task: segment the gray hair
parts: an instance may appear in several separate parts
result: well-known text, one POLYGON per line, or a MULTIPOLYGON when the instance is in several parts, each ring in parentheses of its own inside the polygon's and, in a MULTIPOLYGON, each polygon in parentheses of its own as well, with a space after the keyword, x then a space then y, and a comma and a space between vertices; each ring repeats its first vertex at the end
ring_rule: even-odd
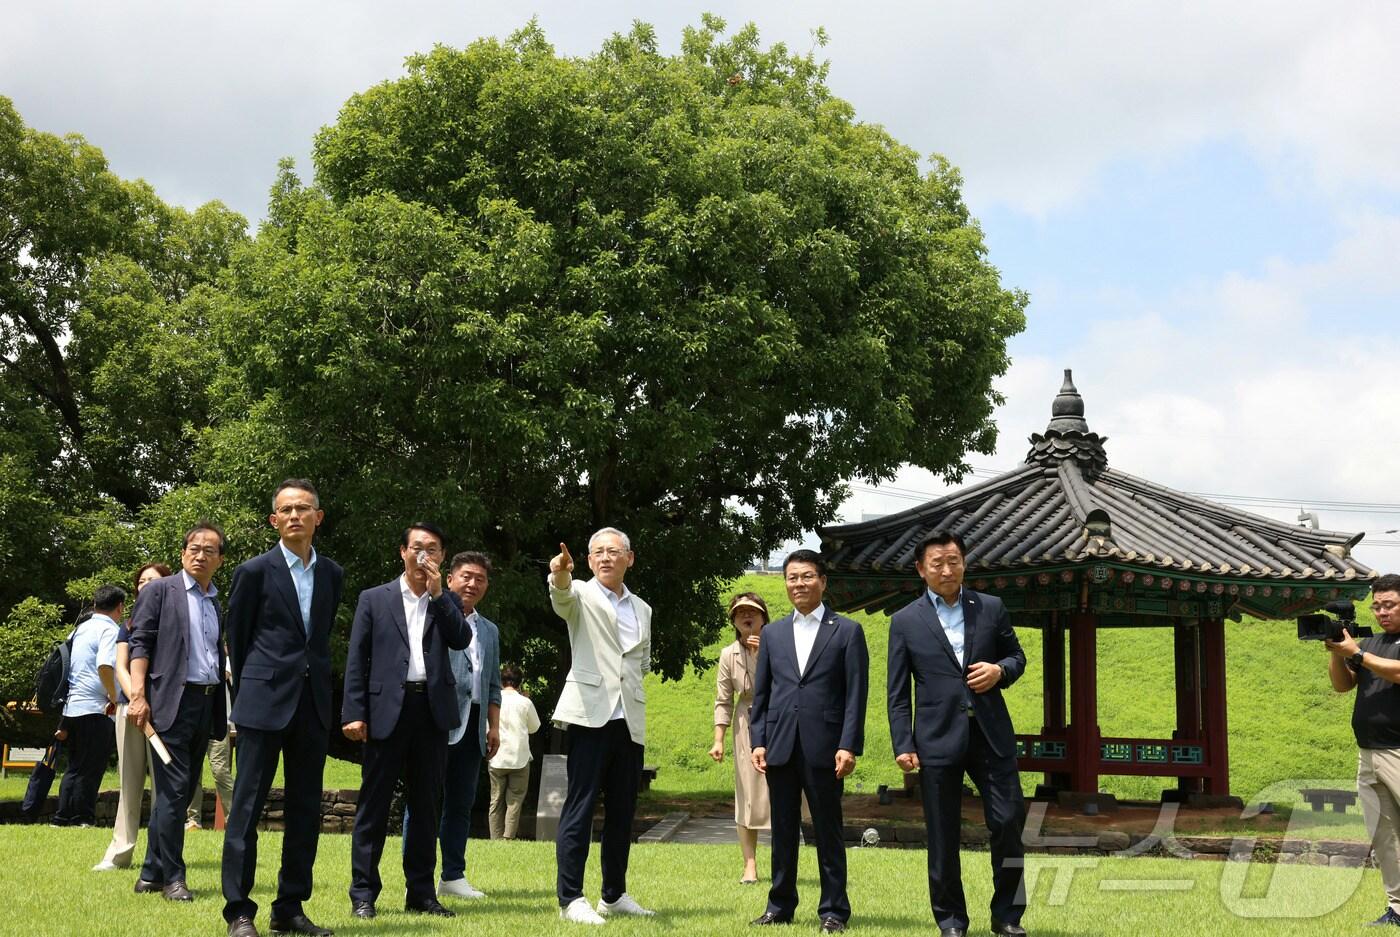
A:
POLYGON ((623 547, 626 551, 631 552, 632 548, 628 535, 619 529, 612 527, 604 527, 593 533, 588 542, 588 549, 591 554, 595 542, 602 537, 610 535, 615 536, 621 540, 623 547))

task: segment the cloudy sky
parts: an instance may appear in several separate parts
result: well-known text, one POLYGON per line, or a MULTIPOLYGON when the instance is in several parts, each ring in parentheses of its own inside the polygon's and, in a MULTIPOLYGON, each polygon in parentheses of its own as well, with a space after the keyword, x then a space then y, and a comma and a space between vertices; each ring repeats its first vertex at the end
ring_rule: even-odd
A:
MULTIPOLYGON (((148 179, 164 198, 191 206, 216 197, 257 220, 279 157, 291 155, 308 175, 309 142, 351 93, 400 74, 409 53, 511 32, 534 12, 559 52, 585 55, 637 17, 652 22, 668 50, 703 10, 759 25, 766 39, 806 50, 813 27, 826 27, 833 91, 916 150, 948 156, 964 173, 967 196, 1006 284, 1029 292, 1028 329, 1012 342, 998 453, 970 459, 978 473, 1007 470, 1023 460, 1028 433, 1042 429, 1063 368, 1072 367, 1093 429, 1109 437, 1110 465, 1175 487, 1214 495, 1292 521, 1301 507, 1319 513, 1323 527, 1369 532, 1359 557, 1386 570, 1400 566, 1400 447, 1394 407, 1400 404, 1400 92, 1400 5, 1386 2, 1021 2, 794 3, 473 2, 123 3, 48 1, 8 7, 0 44, 0 87, 31 126, 59 133, 77 131, 104 149, 116 173, 148 179)), ((946 487, 918 470, 907 470, 880 494, 857 485, 847 518, 906 508, 946 487)))

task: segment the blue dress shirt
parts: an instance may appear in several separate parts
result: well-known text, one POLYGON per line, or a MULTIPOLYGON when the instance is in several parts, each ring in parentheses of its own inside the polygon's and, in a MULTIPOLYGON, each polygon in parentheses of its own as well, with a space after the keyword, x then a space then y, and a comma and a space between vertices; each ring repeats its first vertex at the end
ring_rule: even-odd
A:
POLYGON ((960 588, 958 600, 951 605, 943 600, 941 596, 931 590, 927 592, 960 665, 965 666, 964 648, 965 640, 965 618, 962 593, 960 588))
POLYGON ((214 599, 218 592, 217 587, 211 582, 207 592, 201 591, 198 582, 186 571, 182 570, 181 574, 186 591, 189 620, 189 632, 187 636, 187 661, 186 682, 200 684, 218 684, 222 682, 222 675, 219 671, 218 658, 219 624, 214 599))
POLYGON ((310 564, 303 564, 301 558, 292 552, 279 539, 279 544, 289 569, 296 591, 304 628, 309 638, 311 626, 311 608, 314 589, 314 571, 318 556, 312 547, 310 564))

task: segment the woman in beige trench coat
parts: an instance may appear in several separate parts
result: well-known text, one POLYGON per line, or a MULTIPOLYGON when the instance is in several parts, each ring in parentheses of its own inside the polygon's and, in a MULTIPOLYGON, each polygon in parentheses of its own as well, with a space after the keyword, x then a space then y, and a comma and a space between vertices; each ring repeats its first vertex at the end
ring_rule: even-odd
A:
POLYGON ((729 615, 736 632, 736 640, 721 651, 718 665, 714 723, 714 739, 709 754, 716 761, 723 760, 726 731, 731 724, 734 729, 735 795, 735 820, 744 863, 741 884, 757 883, 756 854, 758 831, 769 827, 769 801, 766 780, 752 767, 749 722, 760 633, 769 620, 766 604, 758 594, 750 592, 733 596, 729 606, 729 615))

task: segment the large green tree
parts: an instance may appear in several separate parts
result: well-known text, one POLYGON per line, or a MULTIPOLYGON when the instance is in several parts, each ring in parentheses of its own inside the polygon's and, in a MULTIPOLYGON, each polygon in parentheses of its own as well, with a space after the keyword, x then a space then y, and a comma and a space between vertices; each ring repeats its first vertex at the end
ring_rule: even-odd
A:
POLYGON ((828 91, 823 64, 706 17, 673 56, 660 53, 652 29, 640 23, 587 57, 559 57, 534 23, 512 37, 412 56, 405 76, 354 96, 314 143, 315 181, 306 186, 284 164, 260 235, 234 258, 217 331, 232 373, 204 463, 206 478, 259 499, 280 475, 304 472, 322 483, 330 515, 322 542, 361 587, 395 572, 398 530, 415 516, 436 519, 450 530, 449 548, 486 547, 500 564, 489 601, 512 653, 549 678, 563 662, 563 629, 543 598, 546 563, 562 539, 580 554, 591 529, 613 524, 631 533, 639 560, 628 582, 655 606, 654 664, 672 677, 698 658, 722 622, 718 590, 749 561, 835 517, 847 479, 884 480, 905 461, 956 478, 967 451, 992 451, 993 380, 1007 369, 1006 339, 1023 328, 1024 296, 1001 286, 951 166, 936 156, 929 165, 828 91))
POLYGON ((214 201, 193 211, 165 204, 145 182, 122 180, 110 171, 101 150, 75 134, 61 137, 26 127, 10 100, 0 97, 0 569, 0 618, 23 596, 32 594, 50 603, 87 599, 94 578, 127 578, 132 564, 153 554, 169 559, 168 547, 145 540, 146 517, 169 491, 196 483, 193 456, 197 436, 209 422, 209 388, 219 375, 220 361, 208 320, 213 284, 235 244, 247 239, 245 220, 214 201))

